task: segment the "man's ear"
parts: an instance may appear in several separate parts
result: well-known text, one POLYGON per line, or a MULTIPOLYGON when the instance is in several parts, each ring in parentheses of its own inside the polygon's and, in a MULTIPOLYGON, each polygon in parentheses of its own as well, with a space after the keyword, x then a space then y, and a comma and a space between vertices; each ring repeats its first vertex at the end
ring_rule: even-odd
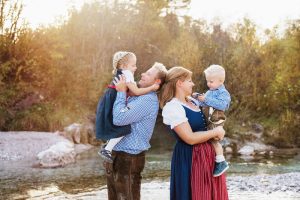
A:
POLYGON ((156 79, 155 82, 155 84, 161 84, 161 79, 156 79))

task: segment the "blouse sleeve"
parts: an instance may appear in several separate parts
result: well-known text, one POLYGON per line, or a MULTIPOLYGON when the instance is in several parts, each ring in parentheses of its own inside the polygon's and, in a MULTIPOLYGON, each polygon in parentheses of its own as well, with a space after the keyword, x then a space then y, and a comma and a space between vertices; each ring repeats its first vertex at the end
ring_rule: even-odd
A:
POLYGON ((131 74, 133 73, 128 70, 123 70, 122 72, 124 75, 126 79, 126 83, 135 83, 133 74, 131 74))
POLYGON ((180 124, 184 122, 187 122, 188 120, 184 109, 180 103, 173 101, 169 101, 163 108, 162 113, 163 119, 163 123, 170 126, 171 128, 172 129, 180 124))

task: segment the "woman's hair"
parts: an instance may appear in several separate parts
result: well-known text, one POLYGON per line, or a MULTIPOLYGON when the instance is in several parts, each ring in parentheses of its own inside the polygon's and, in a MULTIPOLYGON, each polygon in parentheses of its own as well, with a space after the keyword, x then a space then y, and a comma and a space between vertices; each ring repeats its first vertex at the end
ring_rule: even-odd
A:
POLYGON ((136 57, 136 55, 134 53, 125 51, 119 51, 115 53, 113 57, 113 71, 112 71, 114 75, 116 73, 117 69, 120 69, 120 65, 121 66, 127 63, 130 57, 136 57))
POLYGON ((191 71, 180 66, 177 66, 170 69, 169 69, 166 77, 165 84, 162 86, 161 91, 159 96, 160 102, 160 107, 163 108, 163 106, 173 98, 175 97, 176 89, 176 84, 178 80, 182 80, 183 81, 189 78, 191 78, 192 74, 192 72, 191 71))

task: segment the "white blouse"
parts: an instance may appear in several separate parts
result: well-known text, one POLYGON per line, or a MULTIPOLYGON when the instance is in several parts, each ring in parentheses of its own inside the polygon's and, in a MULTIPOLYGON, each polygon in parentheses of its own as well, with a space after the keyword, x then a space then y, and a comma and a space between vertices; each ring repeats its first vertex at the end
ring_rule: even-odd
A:
POLYGON ((123 75, 124 74, 126 81, 126 83, 135 83, 133 73, 129 70, 122 70, 123 75))
POLYGON ((167 102, 165 106, 163 107, 162 112, 163 119, 163 123, 167 125, 170 125, 172 129, 180 124, 188 121, 188 118, 186 117, 186 113, 183 107, 182 108, 183 103, 181 103, 178 99, 174 98, 171 101, 167 102))

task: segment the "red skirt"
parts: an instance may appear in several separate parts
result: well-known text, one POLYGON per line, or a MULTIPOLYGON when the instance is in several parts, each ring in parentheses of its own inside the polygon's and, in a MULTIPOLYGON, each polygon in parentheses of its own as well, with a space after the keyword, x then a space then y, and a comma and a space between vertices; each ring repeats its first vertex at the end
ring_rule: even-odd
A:
POLYGON ((226 178, 224 173, 218 177, 213 177, 213 171, 215 163, 215 151, 211 143, 206 142, 204 143, 198 144, 193 147, 192 163, 191 182, 192 200, 228 200, 228 194, 226 184, 226 178))

